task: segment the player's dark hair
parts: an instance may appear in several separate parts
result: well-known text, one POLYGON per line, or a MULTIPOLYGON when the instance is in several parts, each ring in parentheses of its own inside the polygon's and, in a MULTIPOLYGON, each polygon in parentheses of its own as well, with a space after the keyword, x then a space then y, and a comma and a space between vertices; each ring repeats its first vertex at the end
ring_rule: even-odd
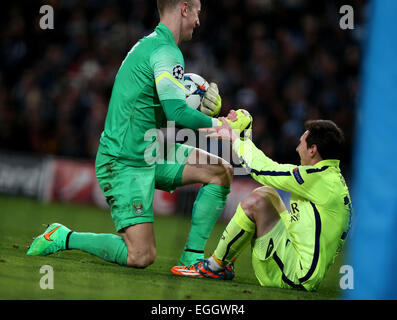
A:
POLYGON ((309 131, 309 133, 306 139, 307 146, 310 147, 315 144, 319 153, 322 159, 340 159, 342 154, 342 150, 344 142, 344 135, 342 131, 333 121, 329 120, 309 120, 305 122, 305 129, 309 131))
POLYGON ((192 4, 192 0, 157 0, 157 6, 160 16, 161 16, 163 12, 167 9, 171 8, 175 8, 178 4, 184 1, 188 2, 189 8, 192 4))

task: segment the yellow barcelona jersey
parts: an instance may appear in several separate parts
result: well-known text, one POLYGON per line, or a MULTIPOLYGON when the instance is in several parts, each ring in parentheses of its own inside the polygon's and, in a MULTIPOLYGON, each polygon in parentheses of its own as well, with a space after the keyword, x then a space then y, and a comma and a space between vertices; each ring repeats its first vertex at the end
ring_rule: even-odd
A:
POLYGON ((291 237, 291 241, 299 255, 299 261, 303 276, 298 280, 306 287, 315 287, 319 284, 319 280, 323 279, 328 269, 341 249, 348 232, 351 221, 352 206, 348 188, 339 168, 339 160, 323 160, 312 166, 300 166, 289 164, 279 164, 268 157, 254 145, 251 140, 241 141, 237 139, 233 145, 233 149, 238 155, 243 165, 254 179, 264 185, 286 191, 291 193, 290 206, 289 212, 285 212, 281 217, 291 237))

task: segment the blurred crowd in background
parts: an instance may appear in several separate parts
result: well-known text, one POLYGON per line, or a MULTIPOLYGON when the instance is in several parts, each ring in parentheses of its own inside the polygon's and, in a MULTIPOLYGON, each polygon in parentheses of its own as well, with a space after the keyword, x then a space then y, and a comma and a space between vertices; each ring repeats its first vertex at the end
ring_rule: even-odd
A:
MULTIPOLYGON (((297 163, 298 157, 295 151, 305 120, 320 118, 332 119, 344 130, 347 142, 342 161, 349 167, 354 136, 355 112, 359 90, 361 56, 364 34, 366 8, 365 1, 254 0, 202 0, 201 27, 195 31, 192 41, 180 46, 185 58, 186 72, 197 72, 209 81, 218 82, 223 102, 222 115, 226 115, 230 109, 244 108, 250 111, 254 118, 253 141, 269 156, 279 162, 297 163), (354 9, 354 30, 342 30, 339 25, 340 7, 348 2, 354 9)), ((0 54, 0 149, 28 152, 41 155, 53 155, 94 159, 103 127, 114 79, 122 60, 133 45, 143 36, 150 34, 159 21, 155 0, 50 0, 46 1, 20 0, 6 4, 1 13, 0 54), (39 25, 39 7, 45 3, 55 8, 54 30, 42 30, 39 25)))

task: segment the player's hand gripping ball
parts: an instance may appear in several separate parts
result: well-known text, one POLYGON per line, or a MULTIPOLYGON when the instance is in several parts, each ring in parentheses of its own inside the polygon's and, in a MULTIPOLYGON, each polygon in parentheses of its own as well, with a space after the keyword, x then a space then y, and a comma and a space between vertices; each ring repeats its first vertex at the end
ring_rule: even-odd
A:
POLYGON ((217 85, 214 83, 209 84, 204 78, 199 75, 192 73, 186 73, 183 78, 183 82, 185 89, 186 98, 186 102, 189 106, 202 112, 203 113, 212 117, 216 116, 219 114, 221 107, 221 99, 217 85))

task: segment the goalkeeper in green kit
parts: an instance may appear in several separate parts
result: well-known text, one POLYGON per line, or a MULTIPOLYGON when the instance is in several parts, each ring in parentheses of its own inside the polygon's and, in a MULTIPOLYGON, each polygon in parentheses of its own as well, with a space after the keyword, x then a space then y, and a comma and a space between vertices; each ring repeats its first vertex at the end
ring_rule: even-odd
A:
MULTIPOLYGON (((45 255, 68 249, 78 249, 95 255, 108 261, 132 267, 144 268, 153 263, 156 257, 156 246, 153 228, 153 198, 155 188, 171 192, 179 186, 196 183, 203 183, 195 202, 192 214, 192 226, 178 265, 189 265, 204 258, 204 248, 212 229, 224 207, 229 193, 233 174, 232 166, 222 159, 199 149, 176 143, 171 152, 172 160, 168 160, 169 151, 162 155, 155 153, 159 150, 157 137, 148 140, 146 134, 151 130, 165 127, 168 121, 174 121, 177 126, 193 129, 214 127, 220 124, 219 120, 212 117, 220 112, 221 102, 216 83, 211 83, 203 99, 202 112, 188 107, 185 100, 185 91, 182 81, 185 69, 183 56, 178 46, 183 41, 191 40, 194 29, 200 25, 199 18, 201 7, 200 0, 158 0, 157 4, 160 15, 160 21, 154 32, 138 41, 131 49, 122 63, 115 79, 104 129, 101 137, 95 165, 97 179, 111 209, 111 215, 117 231, 120 235, 70 231, 67 227, 57 223, 50 225, 44 233, 36 238, 28 251, 28 255, 45 255), (207 158, 207 164, 198 164, 198 160, 207 158), (163 160, 151 162, 147 160, 159 157, 163 160)), ((231 123, 236 129, 243 130, 241 123, 238 121, 231 123)))
MULTIPOLYGON (((339 161, 343 140, 343 132, 330 120, 313 120, 305 122, 305 131, 300 138, 300 142, 296 149, 300 157, 301 165, 280 164, 270 159, 248 139, 241 140, 225 120, 222 126, 201 130, 207 132, 209 137, 216 137, 231 141, 234 150, 239 157, 243 166, 248 169, 252 178, 264 185, 252 191, 237 207, 235 214, 224 231, 216 249, 210 258, 188 266, 175 266, 170 270, 175 274, 188 277, 230 280, 234 277, 233 263, 247 246, 251 243, 252 263, 255 274, 260 284, 264 286, 287 288, 296 288, 310 291, 317 289, 344 243, 351 223, 352 206, 348 189, 339 168, 339 161), (274 187, 291 193, 289 212, 274 187)), ((234 110, 227 117, 235 118, 234 110)))

